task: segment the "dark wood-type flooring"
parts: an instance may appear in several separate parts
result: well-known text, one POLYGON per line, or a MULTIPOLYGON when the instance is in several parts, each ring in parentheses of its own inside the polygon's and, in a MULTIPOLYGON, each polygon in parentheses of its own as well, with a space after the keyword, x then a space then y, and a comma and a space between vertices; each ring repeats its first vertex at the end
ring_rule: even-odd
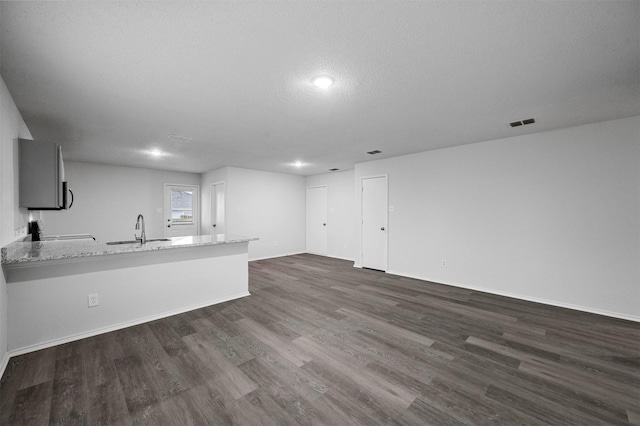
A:
POLYGON ((344 425, 406 424, 411 425, 507 424, 551 425, 640 424, 640 326, 635 323, 355 268, 349 262, 310 255, 298 255, 250 263, 250 297, 201 309, 149 323, 12 358, 0 383, 0 425, 91 424, 199 425, 203 424, 284 425, 309 424, 344 425))

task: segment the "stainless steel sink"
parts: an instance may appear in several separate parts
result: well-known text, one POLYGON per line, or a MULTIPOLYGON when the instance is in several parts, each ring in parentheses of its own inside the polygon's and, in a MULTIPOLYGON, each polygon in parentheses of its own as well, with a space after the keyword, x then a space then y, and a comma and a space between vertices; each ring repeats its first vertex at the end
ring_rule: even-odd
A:
MULTIPOLYGON (((129 240, 127 241, 115 241, 105 243, 108 245, 131 244, 140 244, 140 241, 134 240, 129 240)), ((170 239, 165 238, 161 238, 159 239, 147 239, 146 241, 147 243, 152 242, 157 242, 170 241, 170 239)))

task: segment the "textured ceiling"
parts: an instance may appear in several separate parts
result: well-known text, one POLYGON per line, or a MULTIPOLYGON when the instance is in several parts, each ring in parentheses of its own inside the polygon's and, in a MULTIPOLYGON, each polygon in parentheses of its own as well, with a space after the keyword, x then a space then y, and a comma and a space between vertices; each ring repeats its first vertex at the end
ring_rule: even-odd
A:
POLYGON ((0 72, 34 138, 62 143, 66 159, 203 173, 226 165, 307 175, 326 172, 330 168, 349 169, 356 163, 374 159, 365 151, 382 150, 375 159, 636 115, 640 113, 640 1, 512 1, 324 2, 4 2, 0 2, 0 72), (327 73, 337 80, 326 92, 311 85, 311 77, 327 73), (511 129, 508 122, 534 117, 534 124, 511 129), (155 147, 168 153, 155 159, 144 152, 155 147), (308 164, 298 170, 290 164, 297 159, 308 164))

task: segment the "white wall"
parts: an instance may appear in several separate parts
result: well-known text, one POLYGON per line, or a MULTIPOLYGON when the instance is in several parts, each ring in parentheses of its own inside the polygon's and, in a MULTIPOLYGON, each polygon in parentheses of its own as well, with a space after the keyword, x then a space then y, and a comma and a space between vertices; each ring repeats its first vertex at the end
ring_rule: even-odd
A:
POLYGON ((311 176, 307 176, 306 187, 319 186, 327 186, 327 204, 328 209, 327 220, 327 256, 353 261, 355 257, 355 244, 357 225, 355 213, 354 170, 337 172, 311 176))
POLYGON ((65 161, 65 174, 74 193, 75 200, 72 208, 65 211, 43 211, 41 215, 44 225, 45 234, 54 235, 58 234, 87 233, 91 234, 101 242, 120 240, 133 240, 137 215, 142 212, 145 220, 147 238, 158 238, 164 236, 164 214, 156 212, 158 208, 164 209, 164 183, 195 185, 200 185, 200 174, 116 166, 89 163, 65 161))
MULTIPOLYGON (((5 246, 17 239, 25 236, 26 228, 30 215, 26 209, 19 208, 18 195, 18 161, 17 138, 32 139, 31 135, 15 105, 4 82, 0 77, 0 197, 1 201, 0 208, 0 246, 5 246), (15 230, 19 230, 17 235, 15 230)), ((0 274, 0 378, 8 362, 7 349, 8 330, 7 325, 7 288, 4 274, 0 274)))
MULTIPOLYGON (((355 165, 355 187, 364 176, 386 173, 389 177, 389 202, 396 210, 389 213, 389 272, 414 277, 626 318, 640 319, 640 117, 624 119, 381 160, 355 165), (441 267, 441 259, 447 259, 447 267, 441 267)), ((357 247, 356 266, 362 261, 357 247)), ((356 216, 362 216, 358 202, 356 216)), ((360 240, 358 228, 357 246, 360 240)))
POLYGON ((210 224, 210 183, 224 181, 226 202, 226 232, 230 234, 261 238, 249 244, 249 258, 254 259, 281 256, 305 251, 305 177, 294 175, 228 167, 202 174, 184 173, 78 162, 65 161, 65 171, 75 196, 74 206, 68 211, 43 211, 41 214, 46 234, 90 233, 102 242, 133 239, 135 221, 139 212, 145 216, 147 238, 155 238, 164 236, 164 224, 163 213, 157 213, 157 209, 163 207, 164 183, 171 183, 199 185, 201 196, 201 232, 208 235, 210 224))
MULTIPOLYGON (((212 174, 204 174, 213 180, 203 180, 207 186, 211 182, 220 181, 219 177, 225 175, 225 214, 227 234, 260 238, 249 243, 249 259, 254 260, 305 252, 306 241, 305 230, 306 189, 304 176, 260 171, 231 167, 225 167, 222 175, 212 174)), ((203 200, 203 206, 209 201, 203 200)))

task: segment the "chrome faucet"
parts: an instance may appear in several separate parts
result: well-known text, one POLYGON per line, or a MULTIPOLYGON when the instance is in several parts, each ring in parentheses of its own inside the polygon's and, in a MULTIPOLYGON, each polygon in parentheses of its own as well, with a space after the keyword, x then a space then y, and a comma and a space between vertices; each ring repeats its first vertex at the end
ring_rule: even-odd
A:
POLYGON ((142 229, 140 237, 138 237, 134 234, 136 241, 140 241, 142 245, 146 243, 145 225, 144 218, 142 214, 139 214, 136 222, 135 229, 138 230, 142 229))

